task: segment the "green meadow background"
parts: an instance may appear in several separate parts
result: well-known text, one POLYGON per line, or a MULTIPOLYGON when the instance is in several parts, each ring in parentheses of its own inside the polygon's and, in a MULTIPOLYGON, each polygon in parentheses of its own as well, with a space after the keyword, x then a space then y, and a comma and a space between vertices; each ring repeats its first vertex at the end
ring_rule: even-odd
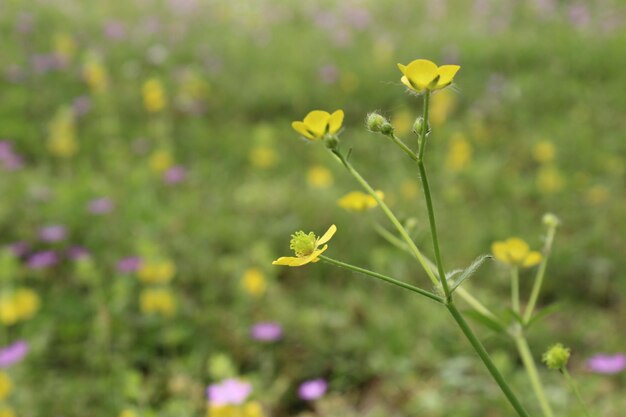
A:
MULTIPOLYGON (((340 146, 352 150, 350 160, 410 228, 422 251, 432 256, 427 217, 414 164, 385 138, 365 131, 365 115, 375 109, 392 120, 398 134, 414 147, 410 126, 421 111, 420 100, 406 92, 396 65, 420 58, 461 66, 453 87, 435 96, 427 159, 446 269, 460 268, 490 250, 492 242, 519 235, 538 251, 543 245, 542 215, 550 211, 562 219, 538 308, 558 303, 559 309, 530 330, 529 341, 536 361, 551 343, 561 342, 573 349, 569 367, 595 416, 619 417, 626 406, 626 373, 601 375, 589 371, 585 360, 596 353, 623 353, 626 349, 626 259, 626 116, 626 5, 619 0, 577 1, 305 1, 143 0, 95 2, 76 0, 0 0, 0 137, 5 155, 0 161, 0 299, 19 287, 31 289, 39 296, 31 318, 0 322, 0 348, 22 339, 31 347, 24 361, 5 369, 13 386, 4 403, 19 416, 206 416, 206 386, 233 375, 250 380, 267 416, 457 416, 511 416, 512 410, 444 309, 426 300, 323 263, 294 268, 271 266, 271 260, 288 255, 290 234, 300 229, 321 234, 334 222, 338 228, 327 255, 427 287, 429 280, 410 256, 388 244, 375 230, 376 223, 393 230, 379 210, 349 214, 336 201, 359 186, 321 144, 303 141, 289 125, 314 109, 346 111, 340 146), (170 280, 119 270, 118 261, 130 257, 175 268, 170 280), (269 321, 282 325, 282 340, 266 344, 250 338, 251 325, 269 321), (309 403, 298 398, 298 384, 319 377, 329 382, 327 394, 309 403), (65 235, 53 243, 41 238, 42 228, 62 225, 65 235), (53 263, 33 267, 32 254, 52 251, 53 263), (151 313, 144 294, 156 289, 162 290, 151 313), (252 289, 245 277, 253 271, 259 284, 252 289), (94 199, 104 199, 102 212, 90 207, 94 199)), ((541 415, 513 343, 474 322, 476 331, 532 415, 541 415)), ((508 277, 504 267, 490 261, 466 285, 488 306, 498 312, 508 307, 508 277)), ((559 374, 541 367, 541 375, 557 416, 583 416, 559 374)), ((521 274, 523 301, 529 296, 534 269, 521 274)))

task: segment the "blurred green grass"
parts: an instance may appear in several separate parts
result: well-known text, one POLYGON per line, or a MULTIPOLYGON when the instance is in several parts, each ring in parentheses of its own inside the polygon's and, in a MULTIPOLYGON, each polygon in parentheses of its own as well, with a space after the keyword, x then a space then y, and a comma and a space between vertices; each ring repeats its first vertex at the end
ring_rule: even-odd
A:
MULTIPOLYGON (((541 216, 550 210, 563 219, 540 305, 561 301, 564 307, 535 329, 529 337, 536 359, 548 345, 559 340, 573 348, 572 368, 593 408, 601 415, 616 417, 623 406, 624 373, 610 378, 585 372, 585 358, 597 352, 623 352, 625 219, 624 64, 624 6, 617 2, 576 3, 404 2, 166 2, 144 0, 133 2, 0 2, 0 133, 24 159, 24 168, 1 174, 0 229, 3 245, 26 240, 38 248, 37 229, 48 224, 64 224, 70 236, 55 249, 71 244, 84 246, 92 253, 89 269, 72 260, 36 273, 22 264, 13 280, 37 290, 43 304, 34 320, 2 329, 1 345, 24 338, 33 346, 27 360, 10 371, 15 386, 10 402, 21 415, 115 415, 129 407, 160 416, 205 414, 204 386, 213 381, 206 362, 217 353, 226 353, 239 373, 255 381, 255 395, 275 417, 314 411, 321 415, 506 415, 508 407, 467 346, 438 309, 421 300, 324 265, 285 270, 270 266, 271 260, 288 253, 288 235, 298 229, 321 231, 334 222, 340 229, 328 254, 414 282, 427 282, 408 257, 387 245, 371 228, 372 221, 385 222, 380 213, 348 214, 335 205, 337 198, 358 187, 322 149, 299 140, 289 125, 314 108, 346 110, 342 147, 352 148, 352 162, 380 189, 403 220, 416 219, 418 243, 431 254, 423 202, 410 184, 418 184, 415 169, 388 143, 363 128, 366 113, 377 109, 400 124, 412 121, 420 109, 415 99, 404 92, 395 64, 419 57, 461 65, 450 113, 435 129, 428 151, 444 258, 450 269, 467 264, 497 240, 516 234, 541 247, 541 216), (123 257, 155 252, 177 264, 171 287, 179 308, 170 320, 143 316, 137 301, 143 285, 134 276, 120 274, 114 265, 123 257), (92 108, 75 121, 79 153, 65 160, 48 151, 49 123, 61 107, 73 105, 78 97, 88 97, 92 108), (150 169, 150 157, 162 149, 189 172, 184 183, 168 185, 150 169), (89 54, 99 56, 110 80, 105 94, 92 94, 81 73, 89 54), (282 323, 285 339, 269 348, 249 339, 248 327, 264 319, 282 323), (153 76, 162 82, 168 102, 166 110, 150 115, 142 104, 142 83, 153 76), (321 376, 330 380, 330 394, 314 406, 296 399, 297 383, 321 376), (257 300, 241 291, 241 276, 248 267, 260 267, 268 281, 268 293, 257 300), (471 149, 471 159, 459 170, 449 168, 450 148, 460 133, 471 149), (308 169, 316 164, 329 168, 334 179, 332 188, 316 188, 307 181, 308 169), (89 200, 103 195, 113 199, 116 209, 107 216, 95 217, 84 209, 89 200), (548 140, 555 148, 554 160, 545 164, 533 157, 536 143, 548 140), (189 107, 184 94, 189 76, 205 86, 189 107), (64 62, 57 61, 59 36, 71 39, 75 46, 64 62), (253 150, 262 148, 277 160, 261 167, 253 150)), ((481 330, 481 336, 533 412, 533 396, 512 345, 481 330)), ((489 265, 469 285, 490 307, 504 307, 507 288, 504 272, 489 265)), ((545 373, 550 396, 560 414, 576 415, 574 404, 556 375, 545 373)), ((530 281, 523 276, 522 292, 528 294, 530 281)))

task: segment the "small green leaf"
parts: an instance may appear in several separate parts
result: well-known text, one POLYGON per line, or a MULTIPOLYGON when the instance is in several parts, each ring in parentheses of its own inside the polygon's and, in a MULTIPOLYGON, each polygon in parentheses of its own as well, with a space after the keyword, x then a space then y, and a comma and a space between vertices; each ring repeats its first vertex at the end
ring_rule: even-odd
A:
MULTIPOLYGON (((468 267, 464 270, 462 272, 458 278, 452 283, 450 291, 453 292, 458 287, 467 279, 471 277, 487 259, 491 259, 493 257, 490 255, 481 255, 468 267)), ((455 275, 456 271, 453 271, 450 273, 455 275)))
POLYGON ((497 333, 506 333, 506 326, 496 319, 483 314, 475 310, 470 310, 465 312, 465 315, 477 323, 481 324, 497 333))

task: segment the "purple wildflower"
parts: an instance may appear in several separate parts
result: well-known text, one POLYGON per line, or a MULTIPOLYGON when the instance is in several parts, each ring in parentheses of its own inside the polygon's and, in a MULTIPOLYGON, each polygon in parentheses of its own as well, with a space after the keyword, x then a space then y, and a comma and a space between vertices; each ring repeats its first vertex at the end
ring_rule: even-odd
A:
POLYGON ((613 374, 618 373, 626 369, 626 355, 619 353, 614 355, 602 354, 598 354, 593 356, 587 360, 587 365, 589 369, 593 372, 604 374, 613 374))
POLYGON ((82 259, 87 258, 91 255, 90 254, 89 250, 83 247, 79 246, 71 246, 67 251, 67 257, 73 260, 78 260, 82 259))
POLYGON ((43 227, 39 231, 39 236, 42 241, 51 243, 61 241, 65 239, 67 234, 66 228, 61 225, 52 225, 43 227))
POLYGON ((127 257, 120 260, 117 264, 117 270, 122 273, 130 273, 135 271, 139 269, 142 263, 142 258, 134 256, 132 257, 127 257))
POLYGON ((165 171, 163 175, 163 181, 168 184, 175 184, 184 181, 187 175, 187 171, 184 167, 180 166, 174 166, 165 171))
POLYGON ((0 348, 0 368, 6 368, 19 362, 25 357, 28 352, 29 348, 27 342, 20 340, 8 346, 0 348))
POLYGON ((0 164, 4 170, 9 171, 13 171, 18 169, 23 166, 23 161, 21 156, 14 152, 11 142, 7 141, 0 141, 0 164))
POLYGON ((109 213, 113 210, 114 206, 113 202, 110 198, 104 197, 100 197, 102 198, 98 198, 90 200, 87 207, 88 211, 93 214, 105 214, 109 213))
POLYGON ((215 406, 230 405, 238 405, 243 403, 251 393, 253 387, 249 383, 236 379, 231 378, 224 380, 219 383, 209 385, 207 389, 207 396, 210 403, 215 406))
POLYGON ((298 393, 299 397, 304 400, 309 401, 315 400, 321 398, 325 393, 327 389, 328 385, 326 381, 322 378, 311 380, 305 381, 299 386, 298 393))
POLYGON ((27 262, 29 269, 41 269, 56 265, 59 261, 58 255, 54 251, 48 250, 50 251, 43 251, 32 254, 29 258, 27 262))
POLYGON ((19 242, 15 242, 8 245, 9 250, 13 253, 14 256, 19 257, 25 256, 29 251, 30 250, 30 246, 28 242, 22 241, 17 241, 19 242))
POLYGON ((283 329, 278 323, 274 322, 263 322, 253 325, 250 332, 252 339, 263 342, 271 342, 276 341, 281 339, 283 333, 283 329))

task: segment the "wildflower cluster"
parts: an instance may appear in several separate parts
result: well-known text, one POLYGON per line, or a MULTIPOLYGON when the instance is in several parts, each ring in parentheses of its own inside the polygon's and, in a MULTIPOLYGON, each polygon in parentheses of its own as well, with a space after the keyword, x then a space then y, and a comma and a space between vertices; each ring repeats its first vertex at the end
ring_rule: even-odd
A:
POLYGON ((176 269, 174 263, 168 260, 163 260, 157 259, 143 261, 137 271, 138 279, 147 286, 141 291, 139 299, 139 305, 142 312, 147 315, 159 315, 166 318, 171 317, 176 313, 176 302, 171 290, 168 285, 176 273, 176 269))

